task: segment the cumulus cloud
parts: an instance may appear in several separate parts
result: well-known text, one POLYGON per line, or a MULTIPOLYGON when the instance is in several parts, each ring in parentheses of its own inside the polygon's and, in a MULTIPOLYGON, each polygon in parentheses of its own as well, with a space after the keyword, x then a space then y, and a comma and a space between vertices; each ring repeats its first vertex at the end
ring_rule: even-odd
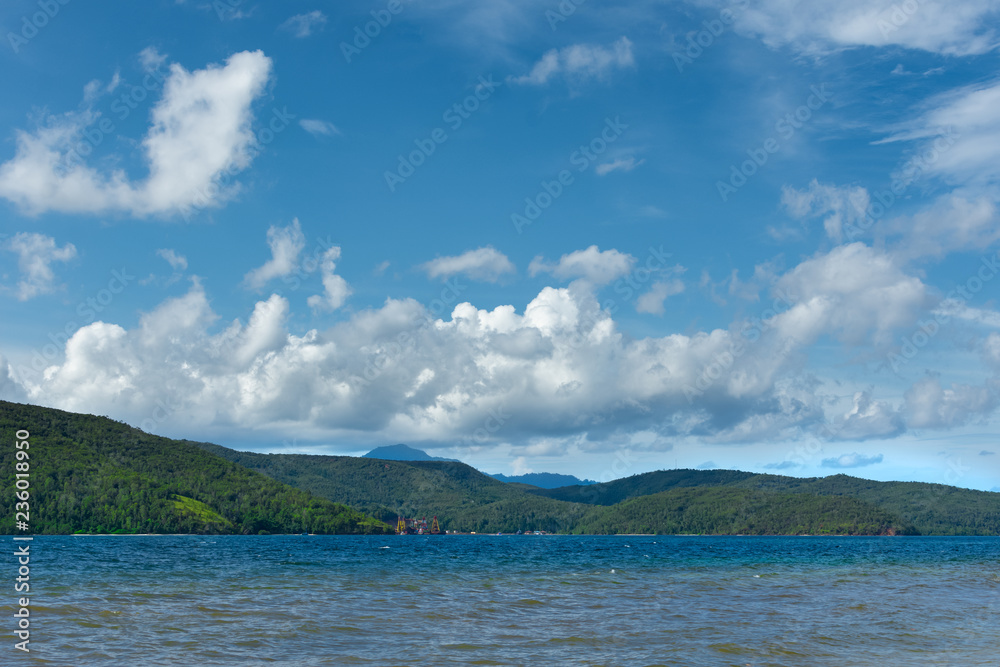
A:
POLYGON ((272 279, 289 275, 297 269, 299 256, 305 245, 305 238, 301 230, 299 220, 295 218, 290 226, 284 227, 273 225, 267 230, 267 242, 273 256, 265 264, 247 273, 244 278, 244 284, 251 289, 261 289, 272 279))
POLYGON ((310 36, 314 29, 322 29, 327 22, 327 18, 320 10, 316 10, 306 13, 298 14, 291 17, 281 24, 281 28, 291 32, 296 38, 304 38, 310 36))
POLYGON ((336 266, 335 262, 341 257, 341 247, 333 246, 324 253, 320 264, 324 294, 310 296, 306 303, 315 310, 335 310, 341 307, 352 291, 345 279, 335 273, 336 266))
POLYGON ((996 392, 985 386, 979 387, 969 385, 953 383, 950 388, 945 388, 937 375, 930 375, 914 383, 904 394, 904 408, 908 427, 915 428, 949 429, 983 419, 994 411, 998 403, 996 392))
POLYGON ((183 256, 178 254, 172 249, 158 249, 156 252, 157 255, 167 261, 174 270, 179 271, 183 271, 187 269, 188 265, 187 259, 183 256))
POLYGON ((540 86, 561 75, 572 82, 580 82, 593 79, 605 80, 613 70, 633 67, 635 63, 632 52, 632 43, 628 38, 623 36, 608 47, 590 44, 579 44, 547 51, 526 75, 508 78, 513 83, 540 86))
MULTIPOLYGON (((32 401, 74 410, 108 413, 140 423, 162 404, 187 426, 269 430, 282 425, 329 438, 461 442, 498 411, 510 416, 496 438, 522 449, 511 454, 528 456, 573 445, 591 451, 619 445, 629 434, 648 433, 649 439, 628 445, 660 451, 681 436, 719 443, 771 442, 811 433, 835 438, 890 437, 899 424, 891 406, 861 391, 849 411, 829 418, 815 381, 802 373, 806 346, 828 331, 846 340, 863 340, 911 323, 911 310, 923 297, 923 285, 901 272, 885 255, 857 243, 813 256, 782 276, 800 297, 762 323, 734 322, 731 328, 637 339, 624 335, 593 289, 632 270, 632 256, 593 247, 567 255, 543 269, 571 282, 565 287, 545 287, 519 311, 507 304, 488 311, 450 297, 450 315, 408 299, 387 299, 383 306, 352 313, 329 329, 293 334, 287 328, 288 302, 276 295, 258 303, 245 325, 237 320, 220 331, 201 285, 195 282, 186 296, 164 302, 131 329, 100 321, 77 330, 65 347, 65 360, 24 379, 22 389, 32 401)), ((909 428, 961 422, 952 413, 978 403, 973 393, 922 390, 910 392, 901 411, 909 428)), ((272 229, 272 269, 249 274, 263 281, 294 267, 301 246, 295 225, 272 229)), ((348 286, 333 279, 310 305, 329 307, 341 304, 348 286)), ((336 250, 324 256, 324 276, 336 277, 336 250)))
POLYGON ((420 266, 432 278, 445 278, 461 274, 473 280, 496 283, 503 275, 516 272, 514 265, 505 255, 491 246, 487 246, 468 251, 458 256, 439 257, 420 266))
POLYGON ((858 344, 869 338, 877 345, 889 344, 896 328, 911 325, 928 304, 926 286, 917 278, 906 274, 898 267, 894 258, 859 242, 834 248, 804 261, 777 281, 777 288, 795 299, 795 305, 776 317, 776 324, 786 335, 801 341, 811 341, 828 332, 848 344, 858 344))
POLYGON ((649 431, 653 448, 677 435, 724 433, 743 442, 776 434, 807 419, 816 420, 803 389, 778 382, 785 358, 769 358, 769 344, 760 342, 755 355, 737 359, 726 374, 692 395, 688 389, 733 347, 733 334, 723 331, 632 340, 624 336, 590 290, 546 287, 518 314, 512 305, 483 311, 468 303, 456 303, 449 317, 436 317, 417 301, 388 299, 382 307, 358 312, 326 331, 309 331, 300 336, 287 331, 288 301, 276 295, 257 304, 246 325, 237 320, 216 333, 216 317, 201 286, 196 280, 187 294, 144 314, 134 329, 100 321, 81 328, 66 343, 64 361, 24 379, 23 389, 32 401, 78 411, 109 413, 141 425, 162 405, 185 427, 267 429, 280 424, 330 436, 368 434, 384 439, 455 441, 473 432, 498 409, 507 415, 502 438, 525 445, 585 437, 593 448, 626 432, 649 431))
MULTIPOLYGON (((998 10, 994 0, 969 0, 960 4, 943 0, 922 0, 918 3, 901 3, 894 0, 763 0, 759 2, 741 3, 746 7, 734 11, 736 29, 742 33, 758 36, 771 47, 791 46, 800 51, 813 54, 847 47, 873 46, 877 47, 896 46, 949 55, 966 55, 987 53, 996 47, 997 41, 994 29, 998 10)), ((733 3, 727 0, 691 0, 717 8, 734 10, 733 3)))
POLYGON ((564 255, 555 263, 548 262, 541 256, 534 258, 529 266, 529 275, 534 276, 543 272, 550 273, 557 278, 564 280, 582 279, 596 286, 606 285, 629 273, 636 262, 636 258, 629 254, 613 249, 602 251, 595 244, 583 250, 580 250, 564 255))
POLYGON ((895 437, 906 429, 902 418, 890 403, 873 399, 871 390, 855 392, 852 408, 846 413, 836 417, 829 431, 829 438, 841 440, 866 440, 872 438, 884 438, 895 437))
POLYGON ((65 263, 77 256, 76 247, 70 242, 59 248, 54 238, 36 233, 20 232, 4 243, 4 247, 18 255, 19 278, 16 289, 17 298, 22 301, 26 301, 37 296, 54 292, 59 288, 53 267, 56 262, 65 263))
POLYGON ((671 280, 658 281, 653 284, 649 291, 640 296, 637 300, 636 305, 637 312, 663 315, 665 311, 664 304, 665 300, 671 296, 682 293, 685 288, 684 283, 678 279, 669 279, 671 280))
MULTIPOLYGON (((152 124, 142 142, 149 175, 145 181, 135 182, 120 168, 107 173, 87 165, 78 148, 88 144, 82 134, 100 119, 100 114, 87 108, 77 112, 49 116, 34 132, 18 131, 16 137, 17 149, 14 158, 0 165, 0 195, 32 215, 48 211, 71 213, 95 213, 122 212, 141 217, 157 214, 187 213, 194 208, 220 205, 235 193, 235 186, 221 188, 218 181, 224 172, 234 173, 249 166, 255 154, 251 106, 270 78, 271 62, 261 51, 232 54, 223 66, 213 65, 190 73, 175 62, 163 84, 163 95, 151 111, 152 124)), ((151 54, 145 59, 152 63, 156 58, 151 54)))
POLYGON ((883 461, 883 455, 868 456, 857 453, 850 453, 834 458, 823 459, 821 463, 821 467, 840 469, 845 469, 863 467, 880 463, 883 461))
POLYGON ((314 119, 301 119, 298 124, 306 131, 315 136, 331 136, 340 134, 339 129, 331 123, 326 121, 314 119))

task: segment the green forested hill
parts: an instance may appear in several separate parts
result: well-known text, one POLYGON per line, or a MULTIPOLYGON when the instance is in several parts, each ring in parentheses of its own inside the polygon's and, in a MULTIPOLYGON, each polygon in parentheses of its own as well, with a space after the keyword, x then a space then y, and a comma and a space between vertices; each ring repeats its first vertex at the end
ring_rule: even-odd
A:
POLYGON ((36 534, 62 534, 80 532, 165 533, 248 533, 275 532, 352 533, 385 532, 389 527, 350 508, 287 486, 186 443, 150 435, 121 423, 104 418, 0 401, 0 508, 0 533, 15 533, 15 433, 20 429, 29 430, 30 532, 36 534))
POLYGON ((780 534, 893 535, 912 535, 918 533, 912 525, 886 510, 868 502, 848 497, 824 497, 810 494, 755 490, 735 487, 695 487, 687 486, 655 494, 636 497, 613 505, 595 506, 572 530, 577 533, 684 533, 767 535, 780 534))
MULTIPOLYGON (((398 514, 421 517, 439 516, 445 529, 482 532, 536 530, 583 533, 829 534, 915 534, 914 520, 901 515, 900 506, 878 497, 862 497, 865 484, 879 484, 844 476, 808 480, 736 471, 671 470, 648 473, 603 484, 547 489, 499 482, 462 463, 393 461, 334 456, 241 453, 214 445, 200 444, 203 448, 279 480, 328 498, 340 498, 389 522, 398 514)), ((975 527, 956 514, 947 529, 965 533, 990 534, 989 523, 975 527)), ((928 509, 928 517, 938 517, 944 506, 928 509)), ((964 498, 964 490, 947 487, 955 498, 964 498)), ((940 534, 929 521, 923 521, 927 533, 940 534)), ((919 502, 903 485, 902 497, 919 502)))
POLYGON ((501 482, 457 461, 392 461, 356 457, 245 453, 209 444, 155 437, 113 420, 0 401, 0 478, 7 492, 0 494, 0 532, 14 532, 15 431, 27 427, 30 437, 31 532, 38 533, 105 532, 285 532, 350 533, 386 531, 399 513, 411 517, 438 516, 443 528, 462 532, 541 531, 573 533, 860 534, 1000 535, 1000 495, 934 484, 867 481, 843 475, 807 479, 733 471, 669 470, 643 474, 603 484, 547 489, 501 482))
POLYGON ((631 499, 686 488, 715 488, 744 489, 802 496, 850 498, 880 509, 897 518, 903 526, 911 526, 922 535, 1000 535, 1000 494, 918 482, 880 482, 856 478, 841 474, 820 478, 802 478, 724 470, 668 470, 641 474, 597 485, 564 487, 556 489, 530 489, 530 493, 546 497, 596 505, 612 505, 631 499))
POLYGON ((538 530, 566 532, 590 507, 539 497, 524 492, 521 488, 498 481, 463 463, 442 461, 400 461, 353 457, 289 454, 261 454, 237 451, 206 443, 196 443, 206 450, 279 481, 326 498, 336 498, 388 522, 394 522, 398 515, 416 518, 437 516, 444 530, 487 532, 526 530, 538 530))
POLYGON ((599 505, 611 505, 632 498, 684 487, 715 487, 732 485, 755 477, 754 473, 726 470, 701 470, 679 469, 650 472, 608 482, 589 485, 577 485, 548 489, 542 488, 530 491, 536 495, 567 501, 599 505))

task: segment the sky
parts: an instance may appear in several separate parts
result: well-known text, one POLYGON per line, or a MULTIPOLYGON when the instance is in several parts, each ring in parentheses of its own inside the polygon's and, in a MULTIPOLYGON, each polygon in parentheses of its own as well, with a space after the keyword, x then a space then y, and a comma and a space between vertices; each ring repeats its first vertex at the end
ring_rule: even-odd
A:
POLYGON ((725 468, 801 476, 846 474, 873 479, 935 482, 1000 491, 1000 279, 1000 90, 997 0, 675 0, 338 1, 188 0, 113 1, 9 0, 0 14, 0 314, 0 398, 113 417, 149 432, 254 451, 355 454, 401 442, 496 473, 560 472, 603 481, 664 468, 725 468))

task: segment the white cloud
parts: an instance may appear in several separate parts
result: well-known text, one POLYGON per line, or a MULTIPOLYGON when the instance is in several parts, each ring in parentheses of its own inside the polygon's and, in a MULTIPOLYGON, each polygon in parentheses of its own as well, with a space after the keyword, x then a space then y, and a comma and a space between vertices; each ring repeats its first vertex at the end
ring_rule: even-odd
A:
POLYGON ((562 256, 557 263, 547 263, 541 255, 533 259, 529 266, 529 275, 534 276, 542 272, 547 272, 563 280, 583 279, 596 286, 606 285, 630 272, 636 261, 632 255, 613 249, 601 252, 595 244, 586 249, 573 252, 562 256))
POLYGON ((339 129, 331 123, 322 120, 310 119, 301 119, 299 124, 304 130, 315 136, 331 136, 340 134, 339 129))
POLYGON ((299 220, 295 218, 290 226, 284 227, 273 225, 267 230, 267 240, 272 256, 265 264, 247 273, 244 278, 244 284, 251 289, 260 289, 272 279, 289 275, 297 269, 299 256, 305 245, 305 238, 301 230, 299 220))
MULTIPOLYGON (((352 313, 326 331, 288 332, 288 303, 276 294, 257 304, 246 325, 236 321, 220 331, 201 285, 147 313, 133 330, 101 321, 82 328, 66 344, 64 361, 23 380, 23 392, 31 401, 81 411, 108 413, 142 423, 160 405, 169 406, 175 426, 269 431, 291 427, 311 436, 352 440, 463 441, 498 410, 510 417, 495 438, 522 449, 513 455, 532 456, 576 442, 596 450, 619 441, 627 433, 645 432, 662 444, 683 436, 716 443, 772 442, 812 433, 839 439, 893 436, 900 428, 892 406, 860 391, 849 410, 827 417, 828 398, 817 395, 817 382, 803 373, 806 346, 827 331, 848 341, 883 335, 891 341, 896 328, 910 325, 925 292, 921 282, 904 275, 887 256, 857 243, 809 258, 780 278, 804 297, 746 334, 743 320, 726 329, 635 339, 624 334, 594 294, 593 285, 622 275, 634 264, 630 255, 589 247, 545 268, 575 281, 563 288, 545 287, 519 313, 512 304, 485 310, 454 300, 450 315, 440 315, 412 300, 387 299, 383 306, 352 313)), ((962 423, 955 413, 973 404, 977 415, 987 414, 988 404, 977 391, 923 387, 908 394, 902 413, 908 429, 962 423)), ((333 305, 344 292, 325 284, 326 294, 312 299, 312 306, 333 305)), ((324 275, 336 277, 336 251, 324 258, 324 275)), ((294 236, 294 225, 271 234, 294 236)))
POLYGON ((998 403, 996 393, 989 388, 958 384, 952 384, 950 388, 944 388, 936 375, 929 375, 911 386, 904 395, 905 402, 904 407, 909 428, 920 428, 949 429, 982 419, 994 411, 998 403))
POLYGON ((846 413, 837 417, 833 422, 828 434, 832 438, 840 440, 865 440, 871 438, 885 438, 897 436, 905 430, 903 419, 889 402, 873 400, 871 389, 854 393, 852 408, 846 413))
POLYGON ((421 265, 430 278, 445 278, 455 275, 461 274, 473 280, 495 283, 505 274, 514 273, 516 269, 507 256, 491 246, 487 246, 465 252, 457 256, 440 257, 421 265))
POLYGON ((647 430, 654 435, 736 433, 744 440, 770 436, 805 419, 816 420, 799 388, 775 385, 785 363, 769 356, 769 345, 761 341, 753 358, 743 357, 692 405, 684 391, 735 343, 731 334, 723 331, 637 340, 623 336, 589 290, 545 288, 518 315, 511 305, 485 311, 466 303, 456 304, 449 318, 436 318, 414 300, 389 300, 380 308, 358 312, 324 332, 310 331, 299 337, 287 331, 288 303, 277 294, 257 304, 246 326, 237 321, 213 334, 217 318, 197 280, 189 292, 144 315, 134 330, 99 321, 78 330, 65 345, 65 360, 24 380, 24 392, 33 401, 67 409, 110 414, 142 424, 161 406, 167 406, 176 427, 269 429, 281 424, 328 435, 368 434, 381 439, 458 440, 482 425, 494 409, 510 415, 502 434, 505 440, 531 445, 540 435, 554 442, 584 434, 595 444, 620 435, 623 430, 647 430))
POLYGON ((544 85, 555 77, 562 75, 572 82, 580 82, 591 79, 605 80, 612 70, 634 67, 635 63, 632 52, 632 42, 626 37, 622 37, 608 47, 589 44, 579 44, 549 51, 536 63, 528 74, 508 79, 514 83, 529 85, 544 85))
POLYGON ((896 249, 900 256, 907 258, 941 258, 954 251, 983 251, 1000 240, 1000 219, 995 196, 981 195, 957 191, 938 198, 930 205, 911 216, 904 216, 885 222, 887 234, 897 236, 896 249))
POLYGON ((181 271, 186 270, 188 266, 187 259, 183 256, 178 254, 172 249, 158 249, 156 252, 157 255, 167 261, 174 270, 181 271))
POLYGON ((918 278, 907 275, 898 267, 894 258, 860 243, 854 243, 837 247, 806 260, 778 280, 776 287, 796 301, 795 305, 775 318, 775 324, 785 335, 800 341, 812 341, 824 334, 830 334, 849 344, 858 344, 870 337, 877 346, 890 343, 895 329, 913 324, 923 308, 929 305, 926 287, 918 278))
POLYGON ((642 313, 647 313, 661 315, 665 312, 664 305, 664 301, 671 296, 682 293, 685 288, 684 283, 678 279, 670 279, 672 280, 658 281, 653 284, 649 291, 639 297, 636 303, 636 311, 642 313))
POLYGON ((664 210, 654 205, 645 205, 639 208, 638 214, 644 217, 661 218, 668 217, 669 214, 664 210))
POLYGON ((599 164, 595 169, 596 174, 602 176, 615 171, 622 171, 629 172, 646 161, 641 159, 637 161, 633 155, 629 157, 616 159, 611 162, 599 164))
MULTIPOLYGON (((81 133, 101 117, 90 109, 49 117, 34 133, 18 131, 16 157, 0 165, 0 194, 31 215, 51 211, 71 213, 122 212, 137 216, 185 213, 197 207, 218 206, 235 193, 235 187, 220 188, 218 182, 223 172, 235 172, 248 167, 254 156, 256 138, 251 130, 251 104, 262 93, 271 73, 271 62, 261 51, 236 53, 222 66, 213 65, 191 73, 174 63, 163 87, 163 96, 151 111, 152 125, 142 142, 150 176, 143 182, 133 182, 120 168, 105 174, 86 164, 77 148, 84 145, 81 133)), ((143 61, 154 62, 157 58, 147 54, 143 61)))
POLYGON ((512 470, 512 475, 517 476, 533 473, 534 471, 528 464, 526 458, 523 456, 519 456, 514 459, 511 464, 512 470))
POLYGON ((322 29, 327 22, 327 18, 320 10, 314 10, 310 12, 295 15, 286 20, 280 27, 293 33, 296 38, 304 38, 310 36, 314 29, 322 29))
POLYGON ((27 402, 27 397, 23 387, 16 379, 15 372, 12 366, 4 356, 0 353, 0 400, 5 400, 13 402, 27 402))
POLYGON ((913 160, 907 163, 898 178, 907 179, 909 172, 927 172, 938 175, 953 183, 965 185, 996 185, 1000 180, 1000 120, 994 110, 1000 105, 1000 82, 995 80, 988 83, 960 88, 934 98, 926 103, 928 111, 915 121, 908 123, 897 133, 885 139, 881 143, 897 141, 924 140, 924 144, 913 160))
POLYGON ((933 311, 935 318, 942 322, 946 322, 950 319, 954 321, 960 320, 974 324, 996 329, 1000 329, 1000 312, 969 306, 965 299, 947 298, 940 302, 933 311))
POLYGON ((864 221, 870 200, 867 190, 861 187, 840 187, 821 184, 814 178, 806 190, 798 190, 789 186, 783 187, 781 203, 792 217, 799 219, 825 216, 823 225, 828 237, 837 242, 843 241, 843 230, 845 225, 857 226, 864 221))
POLYGON ((321 263, 322 280, 324 288, 324 295, 311 295, 307 301, 309 306, 316 310, 335 310, 341 307, 352 291, 345 279, 335 273, 336 266, 335 262, 341 257, 341 247, 333 246, 324 253, 321 263))
MULTIPOLYGON (((771 47, 790 45, 800 51, 813 54, 848 47, 873 46, 877 47, 898 46, 949 55, 984 54, 998 45, 994 29, 998 8, 995 0, 968 0, 958 3, 947 0, 923 0, 906 4, 895 0, 763 0, 745 4, 745 9, 734 11, 737 31, 758 36, 771 47)), ((728 0, 693 0, 713 7, 733 9, 733 3, 728 0)))
POLYGON ((991 332, 981 344, 980 349, 980 353, 984 361, 997 368, 1000 369, 1000 333, 995 332, 991 332))
POLYGON ((77 256, 76 247, 70 242, 60 248, 52 237, 34 233, 20 232, 12 237, 4 244, 7 249, 17 254, 20 277, 16 289, 17 298, 22 301, 26 301, 37 296, 55 292, 58 288, 54 271, 52 265, 56 262, 67 262, 77 256))
POLYGON ((139 54, 140 64, 146 72, 152 72, 157 70, 163 66, 167 59, 166 55, 162 54, 154 47, 150 46, 143 49, 139 54))
POLYGON ((834 458, 823 459, 821 465, 828 468, 847 469, 867 466, 877 464, 883 461, 883 454, 868 456, 857 453, 850 453, 834 458))

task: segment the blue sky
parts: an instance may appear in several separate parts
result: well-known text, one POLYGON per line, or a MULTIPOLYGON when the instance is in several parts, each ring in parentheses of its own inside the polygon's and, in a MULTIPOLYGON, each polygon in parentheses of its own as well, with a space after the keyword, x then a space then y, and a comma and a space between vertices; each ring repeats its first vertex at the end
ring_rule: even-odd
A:
POLYGON ((0 77, 7 91, 0 115, 0 398, 112 416, 150 431, 260 451, 355 453, 401 441, 496 472, 553 471, 604 479, 669 467, 720 467, 808 476, 838 473, 995 489, 1000 475, 996 412, 1000 399, 1000 314, 997 310, 1000 169, 997 2, 564 1, 267 3, 244 0, 88 4, 8 1, 0 11, 0 77))

